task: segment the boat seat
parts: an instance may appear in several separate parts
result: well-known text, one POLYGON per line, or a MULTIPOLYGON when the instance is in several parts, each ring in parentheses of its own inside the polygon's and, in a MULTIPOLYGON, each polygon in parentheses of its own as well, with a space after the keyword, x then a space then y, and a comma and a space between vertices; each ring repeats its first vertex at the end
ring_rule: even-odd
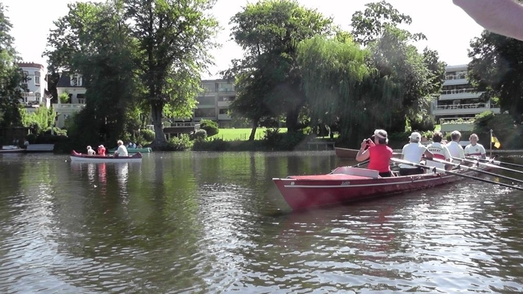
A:
POLYGON ((374 179, 377 179, 379 176, 379 172, 376 170, 366 169, 347 166, 341 166, 343 167, 338 167, 331 172, 331 174, 342 174, 358 176, 367 177, 374 179))

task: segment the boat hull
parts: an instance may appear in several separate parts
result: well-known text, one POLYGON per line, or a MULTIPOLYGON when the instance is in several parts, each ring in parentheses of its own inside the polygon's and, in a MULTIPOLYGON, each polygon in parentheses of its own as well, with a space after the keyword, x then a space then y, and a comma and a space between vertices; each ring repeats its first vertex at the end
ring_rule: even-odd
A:
POLYGON ((18 153, 25 153, 26 151, 25 149, 17 148, 15 149, 0 149, 0 154, 5 153, 5 154, 18 153))
POLYGON ((74 151, 70 156, 71 162, 76 162, 76 163, 80 162, 97 163, 107 163, 130 162, 142 162, 142 157, 141 153, 137 153, 131 156, 124 157, 124 156, 115 157, 111 156, 102 156, 94 155, 90 156, 85 154, 81 154, 74 151))
MULTIPOLYGON (((451 183, 464 179, 456 175, 436 173, 418 175, 390 177, 374 179, 367 177, 343 174, 310 175, 300 176, 292 176, 285 178, 273 178, 274 182, 285 200, 293 210, 301 210, 324 206, 356 201, 360 201, 389 195, 418 190, 451 183)), ((467 175, 474 175, 475 171, 463 172, 467 175)))

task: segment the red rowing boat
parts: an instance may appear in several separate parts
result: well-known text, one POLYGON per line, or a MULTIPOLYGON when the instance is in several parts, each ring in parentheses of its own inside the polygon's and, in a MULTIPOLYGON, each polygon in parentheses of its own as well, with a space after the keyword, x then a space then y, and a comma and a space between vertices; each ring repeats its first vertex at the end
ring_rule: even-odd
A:
POLYGON ((360 168, 350 167, 339 167, 329 174, 317 175, 307 175, 289 176, 285 178, 272 178, 285 200, 293 210, 300 210, 354 201, 358 201, 368 199, 394 194, 423 189, 454 182, 459 180, 463 177, 471 177, 477 172, 473 170, 469 169, 465 171, 447 172, 429 172, 419 175, 387 177, 383 178, 378 176, 377 171, 360 168))

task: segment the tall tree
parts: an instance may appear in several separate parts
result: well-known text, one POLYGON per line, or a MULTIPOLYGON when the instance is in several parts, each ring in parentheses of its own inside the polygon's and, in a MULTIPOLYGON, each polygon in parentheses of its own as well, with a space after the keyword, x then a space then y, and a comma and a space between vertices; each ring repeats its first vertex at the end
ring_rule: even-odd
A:
POLYGON ((10 34, 12 26, 6 14, 6 10, 1 2, 0 5, 0 125, 5 127, 12 126, 21 126, 20 103, 23 90, 21 86, 25 76, 23 74, 17 65, 18 60, 17 53, 14 47, 14 39, 10 34))
POLYGON ((296 62, 298 42, 308 39, 318 34, 329 34, 332 30, 332 19, 323 17, 319 12, 300 6, 296 1, 286 0, 265 0, 253 4, 249 3, 243 10, 232 17, 231 22, 233 26, 231 36, 245 51, 244 59, 233 61, 234 66, 225 74, 229 77, 233 76, 237 78, 236 83, 237 87, 241 91, 231 106, 233 111, 237 111, 252 121, 254 131, 263 116, 278 117, 285 114, 288 131, 292 132, 298 130, 298 118, 300 111, 305 104, 305 95, 301 87, 301 74, 296 62), (246 109, 247 104, 253 106, 255 110, 246 109))
POLYGON ((215 34, 218 24, 216 20, 207 14, 214 4, 215 0, 128 0, 126 3, 127 13, 133 36, 138 44, 139 49, 136 61, 141 83, 141 93, 144 104, 150 107, 155 133, 155 145, 166 145, 162 122, 166 110, 170 109, 171 114, 186 118, 195 106, 195 97, 200 91, 200 73, 207 68, 210 61, 209 49, 215 45, 211 42, 215 34))
POLYGON ((472 84, 477 87, 479 91, 485 91, 483 99, 487 100, 498 97, 501 108, 508 111, 518 121, 523 118, 523 42, 515 39, 510 38, 486 31, 484 31, 481 36, 471 41, 471 49, 468 54, 472 59, 468 66, 468 77, 472 84))
POLYGON ((428 115, 428 105, 433 95, 438 92, 438 88, 433 86, 434 74, 425 61, 424 55, 420 54, 412 43, 426 37, 422 34, 413 34, 398 27, 401 23, 410 24, 411 18, 400 13, 384 0, 380 2, 367 4, 364 12, 356 12, 352 18, 353 33, 356 40, 367 46, 371 52, 369 63, 375 74, 369 87, 362 98, 367 101, 365 109, 374 117, 381 127, 393 132, 401 132, 405 131, 406 120, 417 121, 422 117, 428 115))
POLYGON ((64 74, 81 74, 83 82, 86 88, 86 107, 76 120, 74 131, 69 133, 83 144, 97 140, 114 142, 123 136, 126 125, 131 121, 128 115, 132 105, 135 94, 134 62, 133 57, 136 53, 135 43, 129 35, 129 27, 124 23, 122 1, 112 1, 105 4, 81 3, 70 4, 68 14, 55 22, 56 28, 51 31, 48 40, 49 49, 44 53, 49 57, 51 73, 64 69, 64 74))

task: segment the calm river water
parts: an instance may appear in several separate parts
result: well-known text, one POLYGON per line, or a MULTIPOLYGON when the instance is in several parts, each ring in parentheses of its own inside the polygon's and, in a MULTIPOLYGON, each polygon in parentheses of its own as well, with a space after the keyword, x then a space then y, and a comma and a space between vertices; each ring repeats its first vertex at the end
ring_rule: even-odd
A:
MULTIPOLYGON (((141 164, 72 164, 68 156, 42 154, 0 155, 0 293, 387 293, 410 292, 451 293, 462 292, 507 293, 523 292, 523 192, 471 180, 435 189, 399 195, 374 201, 294 213, 290 213, 270 178, 294 174, 326 173, 338 165, 352 163, 340 162, 332 152, 260 153, 216 153, 177 152, 147 154, 141 164)), ((523 164, 523 159, 509 158, 513 162, 523 164)))

